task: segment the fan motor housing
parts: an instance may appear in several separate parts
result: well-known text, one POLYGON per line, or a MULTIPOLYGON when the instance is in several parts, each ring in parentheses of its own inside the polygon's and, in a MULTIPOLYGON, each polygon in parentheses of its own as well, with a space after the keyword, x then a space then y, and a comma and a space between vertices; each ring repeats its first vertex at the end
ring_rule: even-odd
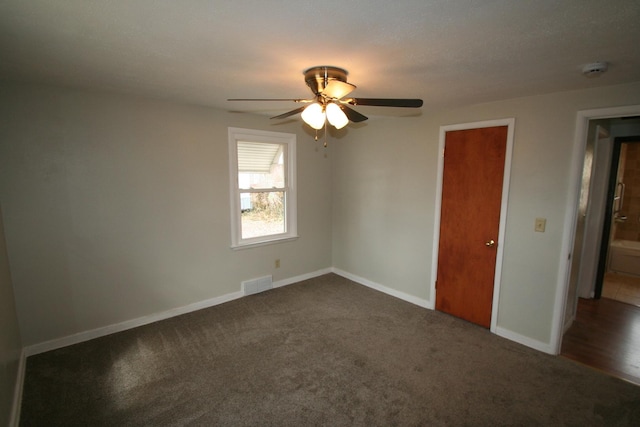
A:
POLYGON ((304 71, 305 81, 306 83, 315 95, 319 95, 331 80, 336 80, 346 82, 348 73, 346 70, 338 67, 328 66, 315 66, 304 71))

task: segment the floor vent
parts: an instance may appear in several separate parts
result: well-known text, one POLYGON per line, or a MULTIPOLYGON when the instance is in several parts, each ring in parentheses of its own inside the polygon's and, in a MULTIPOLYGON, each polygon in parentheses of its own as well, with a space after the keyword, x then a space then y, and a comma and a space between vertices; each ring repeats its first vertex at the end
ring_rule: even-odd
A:
POLYGON ((245 295, 249 295, 259 293, 273 288, 272 280, 272 276, 271 275, 242 282, 242 289, 245 295))

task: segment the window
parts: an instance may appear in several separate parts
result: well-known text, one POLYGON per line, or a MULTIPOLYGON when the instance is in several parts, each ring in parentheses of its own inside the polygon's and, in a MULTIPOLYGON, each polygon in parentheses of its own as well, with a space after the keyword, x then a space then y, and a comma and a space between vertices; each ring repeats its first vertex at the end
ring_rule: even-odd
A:
POLYGON ((269 243, 296 238, 297 234, 296 209, 295 152, 296 134, 291 134, 236 128, 229 128, 229 150, 230 162, 232 247, 236 248, 269 243))

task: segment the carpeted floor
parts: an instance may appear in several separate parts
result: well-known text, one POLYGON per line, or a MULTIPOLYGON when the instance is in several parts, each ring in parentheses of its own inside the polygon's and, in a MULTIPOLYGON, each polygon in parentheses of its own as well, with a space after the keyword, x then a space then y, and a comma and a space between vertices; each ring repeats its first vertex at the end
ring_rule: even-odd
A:
POLYGON ((330 274, 171 319, 28 358, 21 415, 21 426, 135 426, 150 425, 173 426, 310 426, 319 425, 342 426, 417 426, 490 426, 507 425, 530 426, 591 426, 640 425, 640 388, 575 363, 526 348, 459 319, 413 305, 362 286, 334 274, 330 274))

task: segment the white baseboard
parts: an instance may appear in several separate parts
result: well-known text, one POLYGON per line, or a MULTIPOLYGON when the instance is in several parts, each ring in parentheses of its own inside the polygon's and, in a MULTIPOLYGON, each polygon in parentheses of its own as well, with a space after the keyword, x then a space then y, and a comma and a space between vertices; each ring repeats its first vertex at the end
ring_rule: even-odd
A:
POLYGON ((19 427, 20 412, 22 399, 22 395, 26 365, 26 355, 24 349, 23 349, 20 356, 14 389, 13 400, 9 422, 9 427, 19 427))
MULTIPOLYGON (((75 344, 148 324, 198 310, 214 306, 240 298, 244 296, 242 290, 166 311, 99 328, 28 346, 23 349, 23 359, 29 356, 75 344)), ((433 309, 431 301, 413 296, 377 283, 334 267, 330 267, 313 272, 273 282, 273 288, 281 287, 330 273, 334 273, 365 286, 427 309, 433 309)), ((546 353, 555 354, 550 344, 541 342, 497 326, 494 333, 505 338, 546 353)), ((24 374, 24 360, 21 360, 22 377, 24 374)))
POLYGON ((281 287, 316 277, 327 274, 332 272, 332 268, 327 268, 325 269, 317 270, 317 271, 297 276, 273 282, 273 288, 281 287))
MULTIPOLYGON (((245 296, 242 290, 166 311, 87 331, 25 347, 22 351, 19 363, 9 427, 15 427, 19 426, 20 411, 26 364, 26 357, 37 354, 90 340, 96 338, 123 331, 183 314, 210 307, 234 300, 245 296)), ((427 309, 433 309, 431 301, 410 295, 336 268, 332 267, 313 272, 273 282, 273 288, 281 287, 330 273, 334 273, 365 286, 427 309)), ((496 327, 495 334, 502 337, 542 352, 550 354, 555 354, 551 345, 519 334, 504 328, 496 327)))
POLYGON ((403 300, 421 307, 431 309, 431 305, 429 300, 419 298, 385 286, 336 268, 332 268, 331 271, 341 276, 358 283, 373 289, 403 300))
POLYGON ((524 336, 517 333, 501 327, 496 327, 495 334, 502 337, 534 349, 542 352, 550 354, 555 355, 556 353, 550 344, 546 343, 524 336))
MULTIPOLYGON (((214 306, 240 298, 245 296, 242 291, 238 291, 221 296, 198 302, 166 311, 145 316, 119 323, 110 325, 52 340, 28 346, 24 348, 25 357, 64 347, 141 326, 187 313, 214 306)), ((273 288, 284 286, 332 272, 330 268, 326 268, 321 270, 273 282, 273 288)))
MULTIPOLYGON (((424 308, 433 310, 431 303, 429 300, 419 298, 384 286, 344 271, 336 268, 331 268, 332 272, 358 283, 373 289, 414 304, 424 308)), ((504 328, 496 327, 494 333, 499 336, 542 352, 554 355, 556 353, 550 344, 539 341, 519 334, 504 328)))
POLYGON ((244 296, 242 291, 239 291, 231 293, 162 312, 145 316, 119 323, 110 325, 52 340, 32 345, 25 347, 25 355, 29 356, 53 350, 119 332, 191 312, 210 307, 234 300, 244 296))
MULTIPOLYGON (((33 355, 75 344, 148 324, 183 314, 214 306, 240 298, 244 296, 242 290, 218 297, 202 301, 185 306, 107 326, 40 343, 23 348, 20 358, 16 382, 14 390, 13 403, 9 426, 18 427, 27 357, 33 355)), ((273 288, 281 287, 330 273, 332 268, 328 268, 273 282, 273 288)))

